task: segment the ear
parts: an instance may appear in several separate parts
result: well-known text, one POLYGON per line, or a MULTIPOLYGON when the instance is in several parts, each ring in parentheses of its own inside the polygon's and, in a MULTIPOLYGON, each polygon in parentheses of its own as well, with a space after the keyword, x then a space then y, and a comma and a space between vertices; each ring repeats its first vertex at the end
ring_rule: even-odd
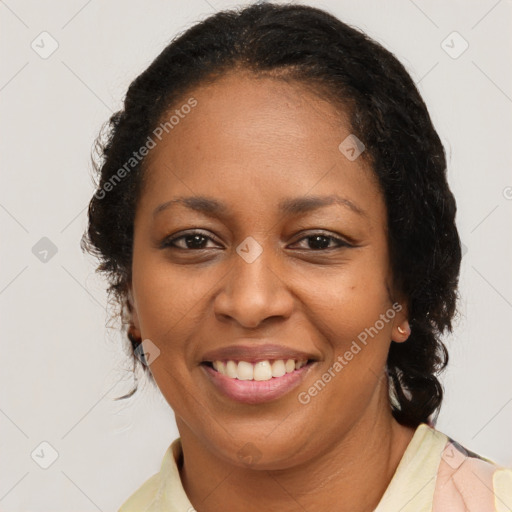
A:
POLYGON ((129 323, 128 336, 137 340, 142 340, 141 332, 140 327, 140 322, 138 317, 137 308, 133 296, 132 289, 130 283, 127 295, 127 303, 129 315, 128 321, 129 323))
POLYGON ((401 300, 394 303, 392 308, 395 310, 396 314, 393 321, 392 336, 392 341, 399 343, 405 342, 409 337, 411 333, 411 328, 409 324, 408 317, 409 317, 407 303, 402 297, 401 300))

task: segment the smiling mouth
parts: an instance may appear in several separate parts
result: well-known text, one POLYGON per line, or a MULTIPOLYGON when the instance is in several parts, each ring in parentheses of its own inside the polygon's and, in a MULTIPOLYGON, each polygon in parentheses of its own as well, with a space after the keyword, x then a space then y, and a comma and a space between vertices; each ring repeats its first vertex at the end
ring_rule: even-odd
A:
POLYGON ((293 373, 314 362, 312 359, 279 359, 271 360, 267 359, 252 363, 247 361, 225 360, 206 361, 201 364, 208 367, 220 374, 233 380, 246 381, 269 381, 273 379, 278 379, 287 374, 293 373))

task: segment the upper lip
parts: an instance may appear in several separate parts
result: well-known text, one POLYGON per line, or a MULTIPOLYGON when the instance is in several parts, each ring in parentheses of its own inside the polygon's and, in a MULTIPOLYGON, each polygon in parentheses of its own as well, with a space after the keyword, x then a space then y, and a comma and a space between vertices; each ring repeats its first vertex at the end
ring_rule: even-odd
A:
POLYGON ((264 360, 277 360, 281 359, 285 360, 289 359, 300 360, 318 359, 313 355, 296 349, 275 344, 271 344, 257 345, 258 344, 246 345, 240 344, 238 345, 230 345, 209 351, 203 355, 201 362, 209 362, 227 360, 244 361, 253 363, 264 360))

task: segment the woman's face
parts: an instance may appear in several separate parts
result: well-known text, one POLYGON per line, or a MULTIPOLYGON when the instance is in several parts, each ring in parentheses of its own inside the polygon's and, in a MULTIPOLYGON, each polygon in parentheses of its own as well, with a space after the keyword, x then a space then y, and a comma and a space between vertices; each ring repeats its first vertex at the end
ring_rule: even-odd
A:
POLYGON ((332 107, 296 84, 244 74, 229 74, 212 84, 199 87, 183 100, 183 105, 192 95, 198 104, 178 120, 151 151, 147 185, 138 204, 135 223, 131 290, 135 325, 150 352, 158 353, 149 367, 161 391, 175 413, 181 436, 192 436, 215 455, 238 465, 248 460, 262 468, 287 468, 327 449, 349 433, 356 423, 389 413, 384 368, 391 339, 403 341, 396 328, 405 318, 405 307, 394 303, 387 241, 385 203, 371 171, 358 154, 339 147, 351 131, 332 107))

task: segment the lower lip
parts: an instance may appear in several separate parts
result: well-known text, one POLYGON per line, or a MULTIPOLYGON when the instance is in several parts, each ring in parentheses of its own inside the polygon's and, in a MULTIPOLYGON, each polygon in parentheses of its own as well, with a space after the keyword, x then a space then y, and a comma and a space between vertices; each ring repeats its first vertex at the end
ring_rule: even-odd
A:
POLYGON ((248 404, 259 404, 275 400, 285 395, 295 388, 302 382, 314 363, 309 363, 299 369, 295 370, 280 377, 274 377, 267 381, 241 380, 228 377, 205 365, 201 365, 207 376, 217 389, 232 400, 248 404))

